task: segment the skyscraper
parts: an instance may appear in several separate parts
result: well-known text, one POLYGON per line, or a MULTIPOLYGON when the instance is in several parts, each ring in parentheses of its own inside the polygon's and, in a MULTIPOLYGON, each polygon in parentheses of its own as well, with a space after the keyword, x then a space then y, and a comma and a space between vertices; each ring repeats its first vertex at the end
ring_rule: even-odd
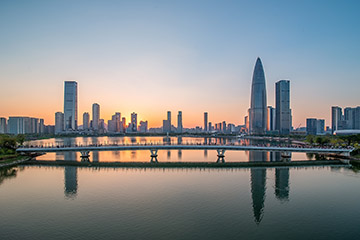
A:
POLYGON ((250 134, 264 134, 266 130, 267 124, 267 102, 266 91, 265 76, 261 60, 257 58, 253 74, 252 82, 251 95, 251 100, 249 112, 249 126, 250 134))
POLYGON ((137 132, 137 115, 134 111, 132 114, 131 112, 131 131, 133 132, 137 132))
POLYGON ((276 117, 275 129, 279 131, 280 134, 290 134, 291 127, 292 125, 291 121, 290 96, 290 81, 288 80, 281 80, 275 83, 275 89, 276 87, 275 96, 276 103, 275 107, 276 117))
POLYGON ((171 128, 172 124, 171 119, 171 111, 168 111, 167 114, 167 120, 169 124, 169 132, 171 132, 171 128))
POLYGON ((88 112, 84 112, 83 115, 83 130, 88 130, 89 128, 90 117, 88 112))
POLYGON ((95 131, 99 130, 100 118, 100 105, 96 103, 95 102, 92 106, 92 127, 94 131, 95 129, 95 131))
POLYGON ((204 132, 208 132, 208 113, 206 112, 204 112, 204 132))
POLYGON ((0 133, 2 134, 7 133, 7 120, 6 118, 2 118, 1 116, 0 121, 0 133))
POLYGON ((177 121, 178 119, 177 124, 177 131, 178 133, 182 133, 183 131, 182 116, 182 111, 179 111, 178 114, 177 119, 178 117, 177 121))
POLYGON ((275 108, 271 107, 273 106, 268 106, 268 120, 267 127, 268 125, 267 130, 269 131, 273 131, 275 130, 275 126, 276 118, 275 108))
POLYGON ((77 130, 78 111, 77 107, 78 103, 77 94, 77 82, 75 81, 65 81, 64 90, 64 122, 65 126, 64 127, 65 130, 77 130))
POLYGON ((340 122, 342 119, 342 109, 340 107, 336 106, 332 106, 331 113, 332 127, 332 134, 337 130, 339 129, 340 122))
POLYGON ((61 112, 56 112, 55 115, 55 134, 58 134, 62 132, 63 130, 64 132, 64 114, 61 112))

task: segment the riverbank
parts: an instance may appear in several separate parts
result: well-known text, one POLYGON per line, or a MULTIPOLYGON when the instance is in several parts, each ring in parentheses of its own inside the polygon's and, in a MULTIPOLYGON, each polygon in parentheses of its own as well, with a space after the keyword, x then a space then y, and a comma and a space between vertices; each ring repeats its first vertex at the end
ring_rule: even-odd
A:
POLYGON ((88 167, 109 167, 113 168, 117 167, 124 168, 237 168, 260 167, 285 167, 308 166, 318 166, 341 165, 347 165, 343 161, 339 160, 318 160, 302 161, 280 162, 228 162, 224 163, 198 162, 135 162, 91 162, 69 161, 60 160, 56 161, 32 160, 21 162, 21 165, 28 165, 51 166, 65 166, 88 167))
POLYGON ((7 156, 9 157, 1 160, 0 161, 0 168, 9 167, 17 165, 22 163, 31 159, 31 157, 27 156, 17 155, 13 155, 15 156, 7 156))

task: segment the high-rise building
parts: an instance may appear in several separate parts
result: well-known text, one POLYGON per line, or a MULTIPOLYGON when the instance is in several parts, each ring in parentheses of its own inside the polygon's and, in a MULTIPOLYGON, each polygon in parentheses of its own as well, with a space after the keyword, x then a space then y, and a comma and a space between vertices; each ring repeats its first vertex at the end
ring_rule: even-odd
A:
POLYGON ((346 122, 346 128, 349 129, 355 129, 355 118, 356 108, 355 108, 348 107, 344 109, 344 119, 346 122))
POLYGON ((323 119, 308 118, 307 120, 306 118, 306 133, 309 135, 324 135, 325 133, 325 120, 323 119))
POLYGON ((251 95, 251 102, 249 112, 249 126, 250 134, 264 134, 266 130, 267 126, 267 100, 266 91, 265 76, 261 60, 257 58, 253 74, 252 82, 251 95))
POLYGON ((139 132, 144 133, 148 132, 148 121, 140 121, 139 128, 139 132))
POLYGON ((222 124, 222 131, 223 133, 227 133, 227 128, 226 121, 223 121, 222 124))
POLYGON ((69 130, 77 130, 78 110, 77 105, 78 107, 77 86, 77 82, 75 81, 65 81, 64 90, 64 124, 65 124, 64 128, 66 131, 69 130))
POLYGON ((212 130, 212 122, 209 122, 208 125, 208 131, 211 132, 212 130))
POLYGON ((122 133, 126 131, 126 118, 124 117, 122 117, 120 128, 120 132, 122 132, 122 133))
POLYGON ((166 133, 170 133, 171 131, 172 124, 171 123, 171 111, 168 111, 167 114, 167 120, 163 120, 163 132, 166 133))
POLYGON ((343 117, 342 114, 342 109, 340 107, 336 106, 332 106, 331 111, 332 127, 332 135, 336 130, 340 130, 339 127, 341 125, 340 123, 343 117))
POLYGON ((168 111, 167 114, 167 120, 169 124, 169 132, 171 132, 172 123, 171 118, 171 111, 168 111))
POLYGON ((89 125, 90 121, 90 117, 88 112, 84 112, 83 115, 83 130, 89 130, 90 126, 89 125))
POLYGON ((7 133, 7 119, 5 118, 0 118, 0 134, 4 134, 7 133))
POLYGON ((39 119, 39 123, 38 132, 40 134, 44 134, 45 132, 45 128, 44 119, 39 119))
POLYGON ((270 131, 274 131, 275 129, 276 115, 275 108, 271 107, 273 106, 268 106, 268 113, 267 130, 270 131))
POLYGON ((204 112, 204 132, 208 132, 208 112, 204 112))
POLYGON ((131 131, 133 132, 137 132, 137 115, 134 111, 132 114, 131 112, 131 131))
POLYGON ((58 134, 64 131, 64 114, 61 112, 56 112, 55 115, 55 134, 58 134))
POLYGON ((276 92, 275 97, 276 103, 275 107, 276 117, 275 129, 279 131, 280 134, 290 134, 291 127, 292 125, 291 121, 292 117, 291 118, 290 99, 290 81, 288 80, 281 80, 277 82, 276 83, 276 92))
POLYGON ((178 112, 177 121, 177 131, 178 133, 182 133, 183 131, 182 116, 182 111, 180 111, 178 112))
POLYGON ((9 117, 8 124, 8 133, 13 134, 22 134, 35 133, 34 130, 31 125, 32 118, 28 117, 9 117))
POLYGON ((38 132, 39 123, 39 119, 35 118, 30 118, 30 129, 29 133, 38 133, 39 131, 38 132))
POLYGON ((95 129, 95 131, 99 130, 100 120, 100 105, 96 103, 95 102, 92 106, 92 127, 94 131, 95 129))

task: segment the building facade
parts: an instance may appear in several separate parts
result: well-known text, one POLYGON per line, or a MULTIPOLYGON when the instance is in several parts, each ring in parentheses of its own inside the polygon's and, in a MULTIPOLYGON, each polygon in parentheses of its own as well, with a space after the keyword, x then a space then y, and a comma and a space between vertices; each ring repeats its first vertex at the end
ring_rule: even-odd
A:
POLYGON ((94 131, 98 131, 100 127, 100 105, 96 103, 95 102, 92 106, 92 126, 91 126, 94 131))
POLYGON ((208 132, 208 112, 204 112, 204 132, 208 132))
POLYGON ((0 134, 6 134, 8 132, 7 129, 7 119, 5 118, 0 118, 0 134))
POLYGON ((182 111, 180 111, 178 112, 177 121, 177 131, 178 133, 182 133, 183 131, 182 115, 182 111))
POLYGON ((257 58, 253 74, 251 92, 251 99, 249 113, 249 130, 250 134, 264 134, 266 130, 267 126, 267 98, 266 89, 265 76, 262 63, 260 59, 261 58, 257 58))
POLYGON ((290 134, 291 127, 292 125, 291 121, 292 119, 291 115, 290 102, 290 81, 288 80, 281 80, 277 82, 276 81, 275 87, 276 91, 275 92, 275 104, 276 102, 275 108, 276 116, 275 129, 279 131, 279 134, 286 134, 286 135, 290 134))
POLYGON ((66 131, 71 130, 77 130, 78 121, 78 105, 77 86, 77 82, 73 81, 65 81, 64 88, 64 128, 66 131))
POLYGON ((61 112, 56 112, 55 115, 55 134, 58 134, 64 131, 64 114, 61 112))

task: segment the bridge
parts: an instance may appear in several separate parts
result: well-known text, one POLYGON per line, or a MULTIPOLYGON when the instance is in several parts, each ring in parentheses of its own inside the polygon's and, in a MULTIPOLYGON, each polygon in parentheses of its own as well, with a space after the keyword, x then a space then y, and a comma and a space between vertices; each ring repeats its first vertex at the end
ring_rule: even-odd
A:
POLYGON ((120 145, 116 144, 104 145, 91 145, 85 146, 81 145, 57 146, 24 146, 17 149, 16 151, 20 153, 39 153, 62 152, 80 152, 82 161, 83 160, 89 161, 89 153, 92 151, 125 151, 146 150, 150 151, 151 162, 158 162, 157 157, 158 157, 157 150, 217 150, 217 162, 224 162, 225 155, 225 151, 261 151, 282 152, 284 156, 289 156, 291 152, 317 153, 324 154, 333 154, 345 156, 350 156, 350 152, 353 151, 353 148, 336 148, 308 147, 292 146, 293 145, 287 146, 243 145, 230 144, 226 145, 208 144, 153 144, 149 144, 124 144, 120 145))

